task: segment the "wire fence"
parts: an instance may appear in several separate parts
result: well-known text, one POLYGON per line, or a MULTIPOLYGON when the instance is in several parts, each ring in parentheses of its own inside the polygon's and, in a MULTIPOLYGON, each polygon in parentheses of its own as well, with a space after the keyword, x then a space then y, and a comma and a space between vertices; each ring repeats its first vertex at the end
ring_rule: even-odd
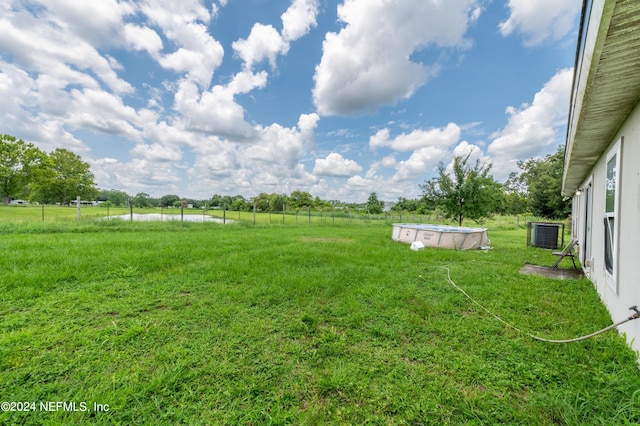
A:
POLYGON ((446 220, 440 213, 435 213, 423 215, 410 212, 386 212, 378 214, 337 208, 318 210, 310 208, 284 210, 280 212, 240 211, 224 208, 188 208, 184 207, 150 208, 123 207, 83 205, 78 206, 40 205, 0 206, 0 222, 11 223, 50 223, 76 221, 81 223, 98 220, 149 221, 213 222, 232 223, 237 221, 246 223, 265 224, 377 223, 382 222, 396 223, 440 223, 446 220))

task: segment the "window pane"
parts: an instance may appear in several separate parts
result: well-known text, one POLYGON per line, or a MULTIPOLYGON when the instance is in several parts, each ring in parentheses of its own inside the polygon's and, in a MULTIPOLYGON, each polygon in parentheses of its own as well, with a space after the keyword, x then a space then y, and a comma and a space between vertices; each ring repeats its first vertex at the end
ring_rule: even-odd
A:
POLYGON ((614 236, 613 229, 614 231, 615 218, 611 217, 604 217, 605 233, 605 268, 609 274, 613 275, 613 252, 614 242, 613 240, 614 236))
POLYGON ((606 183, 606 212, 615 212, 615 191, 617 182, 616 169, 616 165, 617 153, 607 162, 606 183))

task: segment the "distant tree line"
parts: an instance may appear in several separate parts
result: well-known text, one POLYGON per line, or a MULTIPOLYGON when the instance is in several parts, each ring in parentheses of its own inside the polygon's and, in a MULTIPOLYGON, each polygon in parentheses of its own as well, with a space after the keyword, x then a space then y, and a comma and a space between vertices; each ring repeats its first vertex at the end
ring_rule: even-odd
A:
POLYGON ((238 211, 279 212, 285 211, 342 209, 377 214, 387 211, 427 214, 435 211, 461 225, 466 218, 478 222, 494 214, 518 215, 526 213, 552 219, 565 219, 570 211, 570 202, 561 196, 561 182, 564 158, 564 147, 560 146, 556 153, 518 163, 521 173, 512 173, 504 183, 497 182, 490 174, 492 163, 470 162, 471 153, 465 156, 454 156, 450 170, 441 162, 438 167, 438 175, 421 184, 422 196, 414 199, 400 197, 394 202, 385 202, 379 199, 376 192, 371 193, 365 203, 348 203, 337 200, 325 200, 299 189, 289 194, 279 193, 261 193, 251 199, 240 195, 215 195, 205 200, 185 199, 171 193, 157 199, 142 191, 133 196, 116 189, 97 189, 89 165, 73 152, 59 148, 50 153, 45 153, 33 145, 9 135, 2 135, 0 141, 0 194, 5 205, 12 199, 25 199, 29 201, 67 205, 79 196, 84 200, 99 200, 103 206, 133 206, 137 208, 155 207, 172 208, 187 204, 195 208, 224 209, 238 211))

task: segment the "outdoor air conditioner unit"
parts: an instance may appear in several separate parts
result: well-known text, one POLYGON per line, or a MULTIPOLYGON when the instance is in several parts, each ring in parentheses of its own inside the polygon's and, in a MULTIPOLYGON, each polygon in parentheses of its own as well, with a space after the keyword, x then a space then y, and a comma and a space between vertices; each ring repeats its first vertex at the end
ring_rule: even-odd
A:
POLYGON ((558 249, 564 245, 564 223, 534 222, 528 222, 527 237, 527 245, 547 249, 558 249), (562 242, 559 244, 559 237, 561 237, 562 242))

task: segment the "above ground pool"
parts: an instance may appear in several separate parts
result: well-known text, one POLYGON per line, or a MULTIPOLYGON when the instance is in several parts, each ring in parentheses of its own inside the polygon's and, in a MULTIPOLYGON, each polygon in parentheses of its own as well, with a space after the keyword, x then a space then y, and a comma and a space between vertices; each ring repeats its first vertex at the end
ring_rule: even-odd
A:
POLYGON ((392 239, 401 242, 410 244, 416 241, 421 241, 425 247, 433 247, 464 250, 481 248, 489 245, 489 240, 486 228, 475 228, 425 224, 393 224, 392 239))

